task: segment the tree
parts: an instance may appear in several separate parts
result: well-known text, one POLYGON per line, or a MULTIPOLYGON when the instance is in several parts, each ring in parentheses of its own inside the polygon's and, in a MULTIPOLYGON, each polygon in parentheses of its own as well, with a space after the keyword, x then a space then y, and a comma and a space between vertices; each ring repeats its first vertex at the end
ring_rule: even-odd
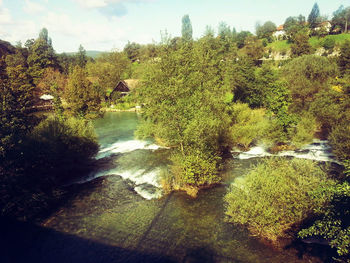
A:
POLYGON ((77 53, 75 58, 76 60, 76 65, 77 65, 82 68, 85 68, 87 61, 86 52, 82 45, 80 44, 78 51, 78 53, 77 53))
POLYGON ((284 29, 288 38, 289 41, 293 42, 294 35, 298 32, 302 30, 307 28, 306 26, 305 17, 301 15, 297 16, 299 17, 293 17, 291 16, 286 19, 284 25, 284 29))
POLYGON ((134 42, 130 43, 128 40, 128 42, 124 48, 124 51, 127 55, 129 59, 133 62, 134 62, 140 59, 140 53, 141 45, 134 42))
POLYGON ((292 57, 296 57, 309 54, 311 53, 312 48, 309 42, 309 36, 307 30, 299 30, 292 38, 292 42, 291 49, 292 57))
POLYGON ((263 24, 264 25, 257 24, 256 29, 256 34, 259 39, 263 39, 264 38, 271 42, 272 40, 272 35, 276 30, 277 27, 276 26, 273 22, 269 21, 268 21, 263 24))
POLYGON ((101 103, 100 93, 97 87, 92 84, 87 78, 86 71, 78 66, 75 66, 72 72, 69 77, 67 87, 65 91, 65 98, 68 104, 74 115, 84 117, 88 114, 93 112, 98 113, 101 107, 100 101, 101 103))
POLYGON ((218 52, 216 39, 204 37, 191 45, 182 45, 176 51, 167 46, 161 54, 159 62, 151 65, 144 76, 143 84, 139 91, 140 96, 144 104, 143 116, 144 122, 139 128, 138 134, 153 136, 166 145, 172 146, 173 152, 172 163, 172 174, 170 184, 182 187, 197 187, 215 183, 220 180, 217 169, 219 159, 221 135, 227 125, 227 116, 224 102, 224 97, 228 90, 223 85, 222 70, 224 54, 218 52))
POLYGON ((319 22, 320 14, 320 12, 319 7, 317 3, 315 3, 308 17, 309 28, 310 27, 313 31, 317 26, 319 22))
MULTIPOLYGON (((28 67, 27 69, 26 59, 18 50, 15 54, 6 56, 6 65, 2 60, 0 69, 1 73, 0 86, 0 94, 1 98, 0 111, 0 160, 19 145, 24 135, 31 129, 33 122, 33 116, 29 115, 28 110, 33 106, 33 91, 34 89, 30 75, 27 73, 28 67)), ((12 158, 16 158, 13 155, 12 158)))
POLYGON ((341 47, 340 51, 340 55, 338 59, 338 65, 342 74, 344 75, 346 74, 350 74, 350 41, 348 40, 344 42, 344 43, 341 47))
POLYGON ((239 48, 243 48, 244 46, 244 45, 246 38, 253 35, 251 32, 247 31, 242 31, 238 33, 236 38, 237 40, 237 47, 239 48))
POLYGON ((345 7, 342 4, 333 14, 332 23, 333 27, 333 31, 340 31, 344 33, 347 33, 348 30, 350 25, 350 7, 343 8, 345 7))
POLYGON ((193 32, 192 25, 190 20, 189 15, 184 15, 182 19, 182 36, 183 40, 187 42, 192 40, 193 39, 192 36, 193 32))
POLYGON ((286 64, 282 70, 283 78, 287 81, 293 101, 292 107, 295 112, 299 112, 308 109, 310 104, 314 100, 314 96, 321 91, 327 89, 330 79, 335 78, 338 71, 335 63, 331 62, 328 58, 314 55, 306 55, 296 58, 287 64, 286 64))
POLYGON ((45 71, 45 69, 50 67, 56 69, 59 67, 57 57, 53 48, 51 42, 48 37, 47 29, 43 28, 38 37, 33 43, 28 43, 29 49, 29 55, 27 61, 29 68, 29 74, 33 77, 34 84, 38 84, 45 71))
POLYGON ((245 39, 244 46, 243 51, 244 49, 245 54, 257 64, 258 60, 261 59, 264 53, 264 48, 261 40, 254 36, 250 36, 245 39))

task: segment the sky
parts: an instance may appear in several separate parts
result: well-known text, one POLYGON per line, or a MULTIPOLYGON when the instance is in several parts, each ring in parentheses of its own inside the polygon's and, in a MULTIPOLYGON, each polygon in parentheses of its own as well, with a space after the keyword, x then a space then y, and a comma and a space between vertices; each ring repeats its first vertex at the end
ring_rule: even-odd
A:
MULTIPOLYGON (((59 53, 77 51, 80 44, 87 50, 96 50, 100 51, 121 50, 128 41, 143 44, 160 41, 161 31, 167 31, 172 37, 181 36, 181 20, 184 14, 189 14, 192 24, 194 38, 199 38, 204 32, 206 25, 211 25, 215 30, 221 21, 226 22, 230 27, 235 27, 237 31, 248 30, 254 33, 256 23, 271 20, 277 25, 282 24, 288 16, 295 16, 301 14, 307 17, 316 1, 312 0, 167 0, 0 0, 0 39, 8 41, 15 45, 20 40, 23 44, 28 39, 37 38, 38 34, 43 27, 47 28, 52 39, 54 49, 59 53)), ((322 15, 327 15, 330 19, 334 11, 341 5, 350 6, 350 0, 318 0, 318 4, 322 15)))

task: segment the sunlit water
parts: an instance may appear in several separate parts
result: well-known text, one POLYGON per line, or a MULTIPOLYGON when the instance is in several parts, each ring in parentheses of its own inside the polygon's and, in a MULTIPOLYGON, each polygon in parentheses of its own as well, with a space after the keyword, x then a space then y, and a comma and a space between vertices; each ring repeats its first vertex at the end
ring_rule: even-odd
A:
MULTIPOLYGON (((159 147, 152 141, 140 141, 135 139, 134 134, 139 117, 136 113, 125 112, 121 113, 107 113, 104 118, 94 121, 100 146, 100 150, 97 156, 99 167, 88 176, 81 179, 78 184, 71 185, 69 189, 75 193, 73 198, 43 225, 59 231, 123 249, 128 252, 120 256, 119 262, 134 262, 130 258, 130 254, 135 252, 156 255, 163 262, 266 262, 270 263, 285 262, 323 262, 318 258, 306 254, 302 256, 293 248, 273 249, 255 238, 250 236, 244 227, 230 224, 225 221, 224 206, 223 198, 227 191, 229 185, 237 178, 247 172, 251 165, 257 162, 259 158, 245 158, 259 155, 264 156, 264 151, 243 153, 237 153, 237 157, 229 162, 224 173, 224 183, 220 186, 200 192, 198 198, 193 199, 181 192, 165 195, 161 191, 159 184, 159 175, 162 169, 168 165, 169 150, 159 147)), ((141 258, 138 262, 144 262, 141 258)))

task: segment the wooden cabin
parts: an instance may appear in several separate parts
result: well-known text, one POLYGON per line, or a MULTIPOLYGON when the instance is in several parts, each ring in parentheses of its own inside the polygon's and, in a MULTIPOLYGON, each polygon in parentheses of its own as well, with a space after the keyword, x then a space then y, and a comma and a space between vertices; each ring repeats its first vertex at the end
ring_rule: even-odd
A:
POLYGON ((128 94, 137 87, 138 81, 137 79, 129 79, 127 80, 122 80, 118 82, 116 86, 112 91, 109 96, 109 100, 112 101, 113 101, 119 97, 119 98, 128 94))

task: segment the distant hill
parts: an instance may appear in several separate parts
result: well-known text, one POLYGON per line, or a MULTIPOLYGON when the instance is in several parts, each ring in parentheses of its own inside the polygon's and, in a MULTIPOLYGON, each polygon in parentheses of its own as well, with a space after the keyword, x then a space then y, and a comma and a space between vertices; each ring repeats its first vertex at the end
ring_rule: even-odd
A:
POLYGON ((5 55, 11 54, 15 53, 15 47, 10 44, 10 43, 6 41, 0 40, 0 58, 5 55))
MULTIPOLYGON (((106 52, 101 51, 89 50, 87 50, 86 53, 87 56, 95 59, 96 58, 102 54, 106 52)), ((66 54, 72 56, 78 53, 76 52, 63 52, 66 54)))

